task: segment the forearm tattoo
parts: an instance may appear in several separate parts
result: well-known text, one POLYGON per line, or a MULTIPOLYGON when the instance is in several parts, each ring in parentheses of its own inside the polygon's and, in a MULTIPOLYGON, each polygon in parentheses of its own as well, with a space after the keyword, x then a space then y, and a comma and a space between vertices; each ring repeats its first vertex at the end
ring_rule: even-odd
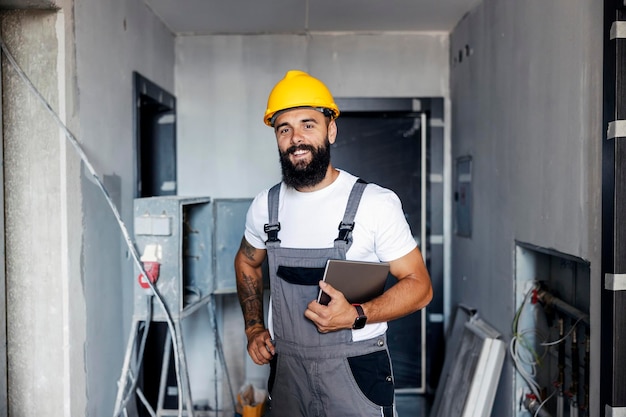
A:
POLYGON ((262 289, 262 281, 255 278, 242 273, 237 284, 239 299, 242 310, 244 316, 245 326, 246 329, 258 324, 263 324, 263 312, 262 289))
MULTIPOLYGON (((258 277, 249 275, 242 271, 237 278, 237 290, 240 303, 244 317, 245 327, 247 329, 259 324, 263 325, 263 288, 262 277, 258 277)), ((240 252, 247 258, 254 261, 254 253, 255 249, 244 239, 241 240, 240 252)))

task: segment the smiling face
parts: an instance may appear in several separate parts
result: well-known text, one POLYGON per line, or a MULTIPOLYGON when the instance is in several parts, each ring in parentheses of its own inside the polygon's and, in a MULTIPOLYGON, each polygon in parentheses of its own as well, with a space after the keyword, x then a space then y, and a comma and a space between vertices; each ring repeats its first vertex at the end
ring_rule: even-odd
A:
POLYGON ((277 117, 274 124, 284 182, 300 191, 312 191, 325 186, 334 179, 334 170, 330 164, 330 144, 334 143, 337 130, 334 120, 328 120, 321 112, 307 108, 299 108, 283 112, 277 117))

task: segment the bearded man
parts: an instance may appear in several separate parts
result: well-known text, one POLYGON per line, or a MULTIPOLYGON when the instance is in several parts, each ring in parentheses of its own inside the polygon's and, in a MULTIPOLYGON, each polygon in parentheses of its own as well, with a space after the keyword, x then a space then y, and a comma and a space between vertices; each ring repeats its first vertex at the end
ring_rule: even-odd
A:
POLYGON ((407 315, 425 307, 432 298, 431 280, 403 212, 400 200, 393 191, 368 183, 332 165, 329 146, 337 140, 336 118, 341 114, 328 88, 319 80, 302 71, 291 70, 271 90, 264 118, 265 124, 273 128, 278 147, 283 178, 282 182, 257 194, 247 214, 244 236, 235 259, 235 267, 238 295, 244 317, 248 353, 256 364, 271 366, 268 388, 271 400, 268 415, 272 417, 391 417, 394 413, 394 384, 386 338, 387 322, 407 315), (341 292, 321 280, 328 259, 341 259, 390 263, 390 273, 399 281, 378 297, 359 305, 350 304, 341 292), (270 307, 266 322, 263 310, 262 264, 267 257, 270 274, 270 307), (331 297, 326 306, 316 301, 320 288, 331 297))

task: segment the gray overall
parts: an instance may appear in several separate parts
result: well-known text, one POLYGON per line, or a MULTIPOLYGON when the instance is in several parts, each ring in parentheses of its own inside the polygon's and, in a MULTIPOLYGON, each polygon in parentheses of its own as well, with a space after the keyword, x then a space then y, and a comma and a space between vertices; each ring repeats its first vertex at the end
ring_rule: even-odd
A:
POLYGON ((342 221, 339 226, 339 234, 332 248, 313 249, 285 248, 280 246, 278 214, 280 183, 270 190, 268 199, 269 213, 269 223, 264 227, 269 239, 266 243, 269 264, 273 322, 276 354, 272 364, 269 386, 271 399, 269 417, 389 417, 393 415, 394 385, 385 335, 365 341, 352 342, 352 331, 348 329, 324 334, 320 333, 312 322, 303 316, 308 303, 317 298, 319 284, 327 259, 344 259, 352 241, 351 233, 354 226, 354 218, 366 183, 359 179, 353 187, 342 221))

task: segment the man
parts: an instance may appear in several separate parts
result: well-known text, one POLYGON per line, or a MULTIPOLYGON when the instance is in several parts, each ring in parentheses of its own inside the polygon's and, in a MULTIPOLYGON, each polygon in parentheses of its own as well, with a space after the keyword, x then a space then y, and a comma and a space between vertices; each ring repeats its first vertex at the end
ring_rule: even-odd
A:
POLYGON ((235 260, 235 266, 238 294, 244 317, 249 356, 259 365, 271 363, 269 390, 271 399, 269 412, 272 417, 326 416, 331 417, 393 416, 394 389, 393 379, 385 335, 388 321, 399 318, 425 307, 433 297, 430 278, 405 218, 398 198, 392 191, 365 182, 346 172, 335 168, 330 162, 330 145, 336 141, 339 110, 330 92, 322 82, 301 71, 289 71, 270 93, 263 122, 274 128, 284 180, 255 198, 247 214, 245 233, 235 260), (361 305, 352 306, 340 292, 321 280, 326 261, 331 258, 390 263, 390 273, 399 281, 382 295, 361 305), (267 328, 264 323, 262 265, 267 256, 270 273, 270 308, 267 328), (331 297, 328 305, 319 304, 316 299, 320 288, 331 297))

